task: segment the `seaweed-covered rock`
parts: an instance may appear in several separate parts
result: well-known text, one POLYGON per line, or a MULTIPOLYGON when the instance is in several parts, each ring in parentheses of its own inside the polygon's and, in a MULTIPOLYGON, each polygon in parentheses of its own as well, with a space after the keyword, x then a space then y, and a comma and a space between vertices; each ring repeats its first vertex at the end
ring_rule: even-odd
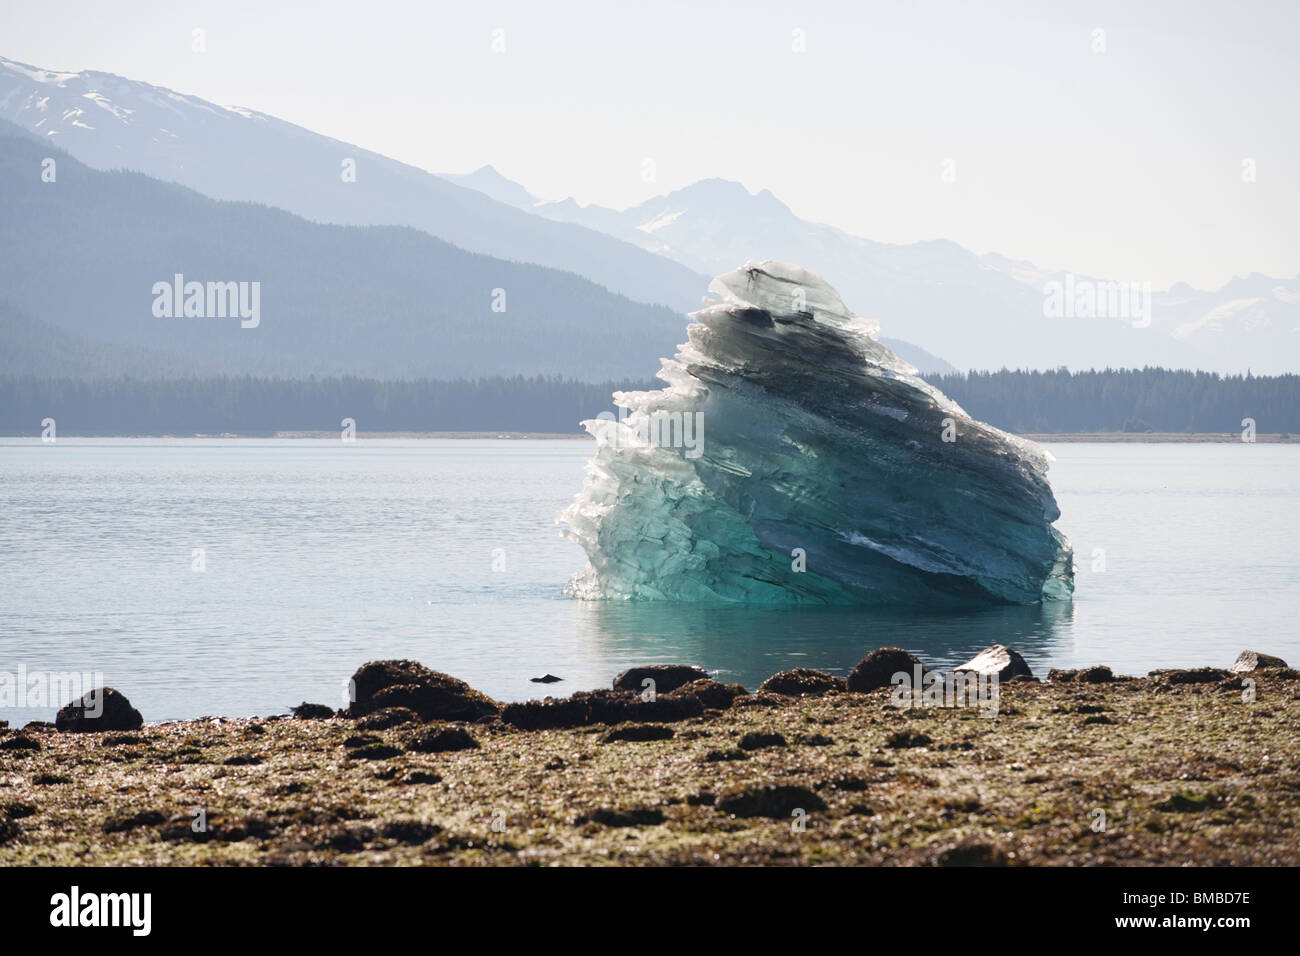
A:
POLYGON ((846 680, 827 673, 804 667, 798 667, 779 672, 766 679, 759 687, 759 691, 789 696, 801 696, 818 697, 846 690, 846 680))
POLYGON ((326 705, 304 701, 290 710, 292 714, 296 719, 311 720, 317 720, 330 719, 336 716, 335 710, 326 705))
POLYGON ((1259 669, 1280 668, 1289 667, 1283 659, 1277 657, 1259 653, 1254 651, 1246 650, 1241 653, 1231 667, 1231 672, 1236 674, 1253 672, 1259 669))
POLYGON ((739 748, 746 751, 775 747, 784 747, 788 745, 784 736, 778 732, 770 732, 752 731, 743 735, 738 743, 739 748))
POLYGON ((601 739, 605 743, 622 741, 629 742, 637 742, 658 741, 671 739, 675 736, 675 732, 671 727, 655 724, 634 724, 618 726, 604 735, 601 739))
POLYGON ((1005 851, 990 842, 979 840, 969 840, 944 849, 936 854, 933 860, 933 865, 944 867, 1006 867, 1010 861, 1005 851))
MULTIPOLYGON (((1102 665, 1079 669, 1050 669, 1047 680, 1052 683, 1086 683, 1095 684, 1112 682, 1117 679, 1109 666, 1102 665)), ((1150 676, 1172 672, 1164 671, 1157 672, 1153 671, 1150 676)))
POLYGON ((379 835, 383 838, 400 844, 411 845, 418 845, 428 842, 443 831, 441 826, 414 819, 397 819, 385 822, 379 828, 379 835))
POLYGON ((414 722, 420 719, 413 711, 405 707, 387 707, 375 711, 357 720, 357 728, 365 730, 384 730, 401 724, 414 722))
POLYGON ((137 730, 143 726, 143 720, 139 711, 133 708, 126 696, 111 687, 95 688, 78 700, 64 706, 57 712, 55 726, 59 732, 91 732, 137 730))
POLYGON ((1163 680, 1173 685, 1190 684, 1217 683, 1232 676, 1228 670, 1217 668, 1204 667, 1192 669, 1164 671, 1159 675, 1163 680))
POLYGON ((694 681, 710 678, 708 673, 699 667, 688 665, 659 664, 634 667, 620 673, 614 678, 613 689, 641 693, 644 689, 643 682, 646 678, 653 680, 656 694, 666 694, 694 681))
POLYGON ((745 787, 727 792, 718 798, 715 805, 719 811, 743 818, 762 817, 777 819, 788 818, 797 810, 812 812, 826 809, 826 804, 817 794, 801 786, 765 784, 745 787))
POLYGON ((461 680, 432 670, 417 662, 408 660, 384 660, 367 663, 356 671, 352 679, 353 700, 347 715, 357 718, 387 707, 406 707, 423 720, 470 721, 499 713, 500 705, 461 680))
POLYGON ((704 707, 698 697, 663 694, 650 701, 643 700, 639 694, 611 689, 576 693, 566 698, 539 701, 535 700, 506 705, 501 718, 507 724, 527 730, 567 728, 598 724, 614 724, 626 722, 672 722, 702 715, 704 707))
POLYGON ((374 743, 350 749, 346 755, 348 759, 357 760, 378 760, 387 759, 401 755, 402 751, 398 748, 392 745, 384 743, 374 743))
POLYGON ((748 760, 749 754, 738 748, 730 748, 726 750, 711 750, 707 752, 704 759, 707 763, 748 760))
POLYGON ((1097 684, 1114 682, 1115 678, 1110 667, 1102 665, 1079 669, 1075 675, 1075 681, 1079 683, 1097 684))
POLYGON ((424 753, 438 753, 480 748, 478 742, 467 732, 460 728, 448 728, 428 731, 414 737, 409 745, 409 750, 424 753))
POLYGON ((1032 671, 1021 655, 1012 649, 1000 644, 995 644, 982 651, 969 661, 953 669, 957 673, 969 672, 984 676, 995 677, 1000 681, 1007 681, 1020 676, 1032 677, 1032 671))
POLYGON ((884 647, 873 650, 857 663, 848 676, 846 683, 847 689, 851 691, 864 692, 891 685, 893 677, 896 673, 905 673, 912 679, 921 663, 916 656, 900 648, 894 647, 884 647))
POLYGON ((710 678, 704 678, 679 686, 666 696, 674 698, 694 697, 707 709, 725 710, 732 706, 736 699, 748 695, 748 691, 740 684, 725 684, 710 678))
POLYGON ((163 813, 155 809, 148 809, 109 817, 102 823, 102 830, 106 833, 126 832, 144 826, 155 826, 165 823, 167 818, 163 813))
POLYGON ((886 739, 885 746, 890 749, 905 749, 929 746, 933 741, 929 736, 923 733, 904 730, 890 734, 886 739))
POLYGON ((663 823, 664 817, 663 811, 656 808, 634 808, 621 810, 606 808, 599 808, 579 816, 574 822, 579 825, 593 823, 611 827, 651 826, 663 823))

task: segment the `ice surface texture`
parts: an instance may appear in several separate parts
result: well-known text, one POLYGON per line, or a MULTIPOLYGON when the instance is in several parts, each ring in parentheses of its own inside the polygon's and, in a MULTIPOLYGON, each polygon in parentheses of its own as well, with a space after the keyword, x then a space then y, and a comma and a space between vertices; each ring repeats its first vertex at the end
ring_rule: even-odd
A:
POLYGON ((1052 456, 1035 444, 976 421, 873 337, 879 323, 852 314, 821 276, 788 263, 752 262, 712 281, 717 301, 692 314, 686 343, 658 374, 668 387, 654 391, 614 393, 620 420, 594 419, 582 424, 598 441, 582 490, 558 519, 587 553, 590 564, 565 589, 578 598, 761 604, 924 604, 933 606, 1031 602, 1069 597, 1073 589, 1071 546, 1052 525, 1060 513, 1045 475, 1052 456))

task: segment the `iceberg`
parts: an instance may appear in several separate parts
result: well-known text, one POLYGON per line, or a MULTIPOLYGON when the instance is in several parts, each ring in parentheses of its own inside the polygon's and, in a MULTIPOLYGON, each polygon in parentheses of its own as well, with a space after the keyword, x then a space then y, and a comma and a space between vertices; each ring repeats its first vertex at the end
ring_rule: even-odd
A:
POLYGON ((564 590, 576 598, 781 605, 891 604, 945 606, 1024 604, 1071 597, 1074 563, 1069 543, 1053 525, 1060 512, 1046 476, 1052 456, 1038 445, 975 420, 874 338, 880 323, 852 313, 820 275, 787 263, 753 261, 712 281, 704 309, 691 314, 686 343, 657 373, 666 388, 613 394, 619 413, 582 422, 597 443, 581 491, 557 519, 590 559, 564 590))

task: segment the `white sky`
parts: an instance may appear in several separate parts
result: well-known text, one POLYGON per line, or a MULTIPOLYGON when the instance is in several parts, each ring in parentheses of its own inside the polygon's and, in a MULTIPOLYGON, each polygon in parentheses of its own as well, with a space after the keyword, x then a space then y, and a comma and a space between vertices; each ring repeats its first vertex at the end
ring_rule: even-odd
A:
POLYGON ((1165 286, 1180 279, 1206 289, 1251 272, 1295 276, 1300 259, 1300 2, 963 3, 910 0, 847 3, 569 2, 336 2, 4 0, 0 4, 0 55, 50 69, 97 69, 262 111, 436 172, 465 172, 488 162, 541 196, 623 207, 712 175, 771 190, 801 216, 884 242, 942 238, 1055 268, 1165 286), (207 53, 191 51, 193 28, 207 30, 207 53), (807 53, 792 52, 793 30, 806 30, 807 53), (493 29, 505 30, 506 53, 491 52, 493 29), (1254 159, 1257 182, 1242 183, 1242 162, 1254 159), (655 160, 657 182, 642 181, 643 159, 655 160), (1104 29, 1106 53, 1092 53, 1093 30, 1104 29), (940 175, 950 158, 957 178, 947 184, 940 175))

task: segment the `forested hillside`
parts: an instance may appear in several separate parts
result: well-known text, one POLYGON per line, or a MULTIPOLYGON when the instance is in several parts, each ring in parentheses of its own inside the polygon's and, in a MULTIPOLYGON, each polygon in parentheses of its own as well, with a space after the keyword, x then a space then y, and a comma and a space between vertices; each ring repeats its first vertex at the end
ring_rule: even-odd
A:
MULTIPOLYGON (((557 375, 591 381, 651 374, 685 337, 686 317, 667 308, 636 303, 577 275, 465 251, 417 230, 403 227, 352 227, 314 223, 266 206, 216 201, 176 185, 133 173, 96 171, 30 136, 0 134, 0 294, 25 315, 94 342, 161 352, 236 373, 298 378, 314 375, 361 375, 379 378, 471 378, 496 375, 557 375), (172 282, 178 273, 188 282, 257 284, 259 311, 255 327, 242 327, 240 318, 157 313, 155 284, 172 282), (54 182, 42 181, 43 160, 56 161, 54 182)), ((4 355, 3 374, 35 373, 4 355)))

